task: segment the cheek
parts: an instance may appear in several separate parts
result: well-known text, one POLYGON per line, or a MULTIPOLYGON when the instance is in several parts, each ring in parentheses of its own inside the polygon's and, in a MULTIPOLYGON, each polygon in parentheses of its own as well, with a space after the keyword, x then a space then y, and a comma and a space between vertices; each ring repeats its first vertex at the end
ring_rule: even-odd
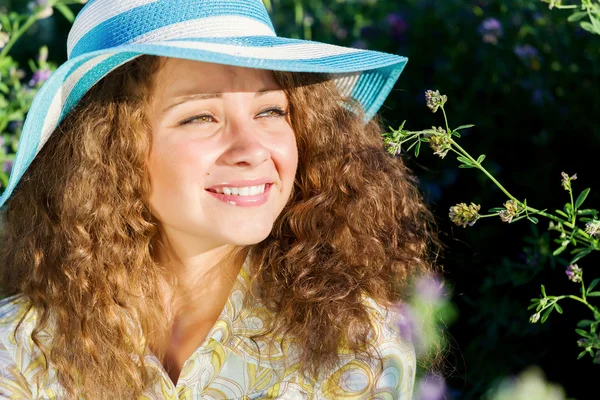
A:
POLYGON ((204 144, 200 150, 200 145, 188 142, 165 142, 154 143, 149 156, 148 164, 153 191, 163 190, 167 192, 183 192, 190 189, 196 188, 203 178, 208 169, 207 155, 210 153, 204 144))
POLYGON ((288 189, 291 189, 298 165, 298 150, 295 135, 293 131, 290 131, 283 136, 281 140, 276 141, 273 149, 275 161, 282 176, 281 178, 286 180, 288 184, 288 189))

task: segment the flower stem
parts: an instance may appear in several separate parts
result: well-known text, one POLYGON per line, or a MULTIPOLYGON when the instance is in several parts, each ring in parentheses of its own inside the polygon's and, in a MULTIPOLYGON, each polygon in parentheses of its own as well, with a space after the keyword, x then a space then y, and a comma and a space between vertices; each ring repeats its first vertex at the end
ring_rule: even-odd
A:
POLYGON ((30 16, 17 32, 11 35, 11 37, 9 41, 0 53, 0 58, 4 58, 8 52, 19 38, 35 23, 38 17, 38 14, 33 14, 35 15, 30 16))

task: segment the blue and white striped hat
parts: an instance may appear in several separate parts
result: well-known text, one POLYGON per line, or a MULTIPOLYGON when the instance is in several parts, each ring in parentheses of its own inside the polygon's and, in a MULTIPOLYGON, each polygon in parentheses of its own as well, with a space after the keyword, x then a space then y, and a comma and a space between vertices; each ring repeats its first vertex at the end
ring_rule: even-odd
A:
POLYGON ((361 103, 369 120, 377 112, 404 68, 408 58, 385 53, 337 46, 311 41, 291 39, 277 36, 262 0, 90 0, 77 16, 68 37, 67 49, 68 60, 56 70, 40 89, 33 102, 24 124, 17 153, 8 185, 0 197, 0 207, 8 199, 27 168, 58 125, 92 86, 117 67, 143 54, 189 59, 235 66, 294 72, 316 72, 328 74, 338 87, 342 95, 350 95, 361 103))

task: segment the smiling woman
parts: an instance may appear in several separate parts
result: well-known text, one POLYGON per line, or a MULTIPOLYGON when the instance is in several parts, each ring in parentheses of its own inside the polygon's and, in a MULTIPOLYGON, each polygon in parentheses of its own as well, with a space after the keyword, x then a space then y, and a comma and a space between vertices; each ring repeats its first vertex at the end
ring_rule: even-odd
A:
POLYGON ((13 173, 2 197, 4 225, 0 247, 0 285, 5 299, 0 302, 0 398, 165 399, 313 399, 372 398, 411 399, 415 375, 415 352, 405 317, 396 311, 410 291, 410 279, 433 268, 429 253, 438 245, 430 216, 404 164, 386 153, 375 114, 407 61, 397 56, 275 37, 260 0, 182 1, 92 1, 81 11, 69 36, 69 59, 42 88, 27 117, 13 173))

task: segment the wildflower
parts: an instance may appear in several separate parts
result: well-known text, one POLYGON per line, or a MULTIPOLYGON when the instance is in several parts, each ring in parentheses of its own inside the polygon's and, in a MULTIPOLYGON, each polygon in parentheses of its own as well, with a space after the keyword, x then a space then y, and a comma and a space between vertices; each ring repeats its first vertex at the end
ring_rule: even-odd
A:
POLYGON ((511 199, 504 203, 505 210, 499 211, 499 215, 502 221, 505 222, 510 223, 515 216, 518 216, 519 213, 523 211, 522 205, 517 201, 511 199))
POLYGON ((0 50, 4 48, 8 43, 10 39, 10 37, 8 34, 8 33, 0 31, 0 50))
POLYGON ((4 162, 3 167, 3 171, 9 175, 13 167, 13 162, 12 160, 8 160, 4 162))
POLYGON ((569 280, 576 283, 582 281, 582 269, 575 264, 571 265, 569 265, 566 270, 566 274, 567 274, 569 280))
POLYGON ((561 172, 562 179, 561 182, 562 185, 565 190, 571 190, 571 181, 576 180, 577 178, 577 174, 572 175, 574 176, 569 177, 565 172, 561 172))
POLYGON ((440 301, 444 295, 443 291, 444 287, 444 282, 435 276, 424 276, 417 280, 415 287, 416 292, 415 292, 419 299, 428 303, 436 303, 440 301))
POLYGON ((53 15, 53 8, 51 4, 48 4, 48 0, 33 0, 28 5, 29 10, 34 13, 38 13, 38 18, 43 19, 47 18, 53 15))
POLYGON ((498 38, 503 35, 503 28, 501 22, 495 18, 487 18, 480 24, 479 31, 482 36, 484 42, 496 45, 498 42, 498 38))
POLYGON ((402 34, 408 29, 408 24, 400 13, 390 13, 386 18, 387 23, 391 29, 392 35, 394 38, 399 39, 402 34))
MULTIPOLYGON (((447 154, 447 153, 451 148, 452 143, 448 135, 428 135, 430 147, 434 150, 434 154, 438 156, 443 159, 447 154)), ((442 127, 437 128, 433 127, 433 131, 434 130, 441 133, 445 133, 445 131, 442 127)))
POLYGON ((472 227, 480 217, 478 212, 482 206, 471 203, 471 205, 467 206, 466 203, 461 203, 450 208, 449 216, 452 222, 464 228, 468 225, 472 227))
POLYGON ((53 72, 48 69, 40 69, 35 72, 34 72, 33 76, 28 85, 32 87, 43 84, 49 78, 52 73, 53 72))
POLYGON ((539 321, 540 317, 540 313, 538 312, 529 317, 531 318, 528 320, 532 323, 537 323, 539 321))
POLYGON ((533 70, 539 70, 541 67, 541 57, 539 51, 534 47, 528 44, 523 45, 518 45, 514 47, 514 53, 533 70))
POLYGON ((585 232, 591 236, 596 235, 600 236, 600 220, 597 220, 593 219, 595 220, 586 223, 586 227, 585 232))
POLYGON ((425 95, 427 102, 427 107, 429 107, 434 114, 437 111, 439 107, 443 107, 447 100, 447 95, 441 95, 438 90, 434 91, 430 90, 426 90, 425 95))
POLYGON ((439 375, 435 374, 428 374, 428 375, 419 380, 415 393, 415 400, 441 400, 445 399, 447 394, 447 390, 445 382, 443 377, 439 375))

